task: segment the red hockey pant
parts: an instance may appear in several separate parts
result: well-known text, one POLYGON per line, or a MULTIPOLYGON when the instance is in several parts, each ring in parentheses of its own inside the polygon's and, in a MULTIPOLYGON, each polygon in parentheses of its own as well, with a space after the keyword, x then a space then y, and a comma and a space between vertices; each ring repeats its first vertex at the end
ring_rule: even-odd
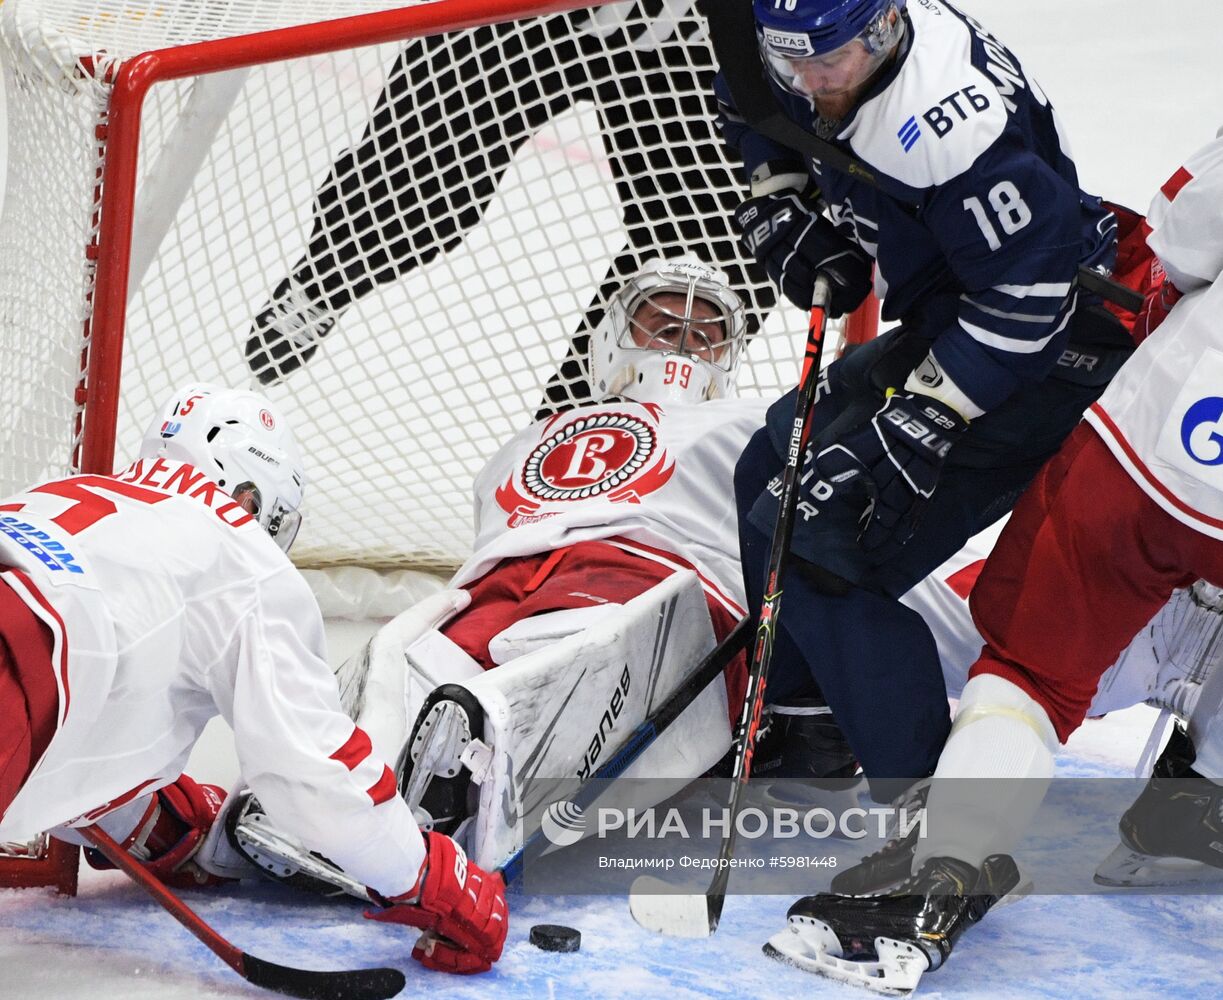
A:
POLYGON ((969 674, 993 673, 1015 683, 1045 707, 1062 743, 1082 722, 1103 673, 1176 590, 1200 578, 1223 585, 1223 543, 1207 537, 1165 513, 1133 482, 1092 427, 1082 423, 1041 471, 1016 506, 970 597, 970 611, 987 644, 969 674))
POLYGON ((4 581, 0 578, 0 817, 4 814, 45 750, 56 730, 58 695, 52 662, 53 638, 51 633, 4 581))
MULTIPOLYGON (((444 626, 442 632, 487 670, 494 666, 487 649, 490 639, 518 620, 554 611, 592 606, 605 603, 624 603, 638 596, 675 572, 673 568, 600 541, 585 541, 550 552, 502 560, 485 575, 466 587, 472 598, 471 605, 444 626)), ((746 661, 742 653, 728 666, 725 674, 732 725, 739 717, 746 685, 746 661)), ((720 641, 738 624, 734 616, 715 600, 708 601, 715 637, 720 641)), ((667 558, 673 562, 684 562, 668 553, 667 558)))

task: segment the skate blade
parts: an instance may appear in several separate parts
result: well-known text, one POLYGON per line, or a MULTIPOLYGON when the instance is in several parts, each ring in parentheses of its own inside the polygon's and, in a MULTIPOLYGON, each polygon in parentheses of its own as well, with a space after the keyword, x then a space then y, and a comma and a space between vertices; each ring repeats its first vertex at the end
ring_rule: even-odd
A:
POLYGON ((884 995, 907 996, 915 990, 930 963, 925 953, 914 944, 884 937, 875 938, 876 960, 853 960, 842 958, 842 947, 836 935, 826 923, 811 918, 790 917, 786 930, 774 935, 763 947, 763 953, 774 959, 837 981, 864 988, 884 995))
POLYGON ((234 846, 249 861, 278 881, 294 883, 299 887, 325 895, 337 895, 341 892, 366 902, 374 902, 366 887, 339 869, 308 851, 296 840, 279 832, 262 813, 249 812, 238 820, 233 831, 234 846))
POLYGON ((1101 862, 1093 877, 1097 884, 1110 887, 1135 888, 1207 887, 1223 884, 1223 870, 1194 860, 1169 857, 1155 857, 1131 850, 1123 844, 1119 844, 1108 857, 1101 862))
POLYGON ((401 794, 412 810, 419 826, 425 830, 432 830, 435 818, 424 808, 422 803, 431 782, 436 778, 448 779, 457 776, 463 767, 462 756, 473 739, 468 716, 460 707, 444 701, 436 705, 410 739, 410 749, 412 772, 401 794))
POLYGON ((632 884, 629 897, 630 913, 639 925, 656 933, 674 937, 693 938, 708 938, 716 927, 716 921, 711 921, 708 897, 702 894, 678 894, 670 884, 652 876, 639 876, 632 884))

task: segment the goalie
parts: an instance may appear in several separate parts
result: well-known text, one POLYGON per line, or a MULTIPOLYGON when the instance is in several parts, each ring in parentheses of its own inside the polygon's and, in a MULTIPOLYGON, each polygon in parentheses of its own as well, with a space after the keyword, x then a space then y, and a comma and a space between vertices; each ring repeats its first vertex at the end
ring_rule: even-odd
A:
MULTIPOLYGON (((399 616, 338 672, 343 700, 380 753, 399 756, 400 786, 423 826, 458 836, 482 865, 500 866, 522 846, 522 819, 558 780, 586 780, 650 711, 667 699, 689 672, 745 615, 731 482, 735 459, 762 416, 767 400, 735 398, 735 379, 746 335, 745 306, 723 273, 687 256, 649 261, 619 289, 591 339, 589 363, 597 401, 535 422, 511 438, 486 465, 475 481, 477 536, 473 555, 441 592, 399 616)), ((744 694, 747 670, 739 655, 627 773, 674 778, 679 786, 709 770, 726 753, 744 694)), ((801 776, 816 780, 853 777, 857 764, 829 717, 819 706, 780 707, 775 740, 805 743, 801 776)), ((257 812, 249 808, 237 831, 250 836, 250 853, 268 869, 269 833, 257 812)))

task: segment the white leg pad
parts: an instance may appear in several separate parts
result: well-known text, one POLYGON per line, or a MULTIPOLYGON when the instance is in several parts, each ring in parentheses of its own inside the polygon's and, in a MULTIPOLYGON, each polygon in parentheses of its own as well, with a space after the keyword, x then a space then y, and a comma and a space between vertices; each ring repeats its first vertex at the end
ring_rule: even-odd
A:
POLYGON ((1016 685, 994 674, 983 674, 970 679, 965 686, 952 730, 936 769, 927 806, 927 833, 918 843, 913 870, 931 857, 952 856, 978 866, 992 853, 1012 853, 1038 809, 1052 777, 1058 741, 1052 724, 1043 707, 1016 685))
POLYGON ((370 737, 376 755, 389 762, 393 762, 411 727, 425 695, 440 683, 460 681, 482 672, 478 664, 436 630, 470 603, 470 595, 464 590, 447 590, 434 594, 405 611, 381 628, 362 649, 343 663, 336 672, 343 708, 370 737))
MULTIPOLYGON (((715 643, 705 596, 694 572, 679 572, 589 626, 463 683, 481 703, 485 714, 484 741, 472 744, 473 781, 479 778, 479 805, 467 835, 467 848, 475 861, 488 869, 499 865, 522 847, 525 815, 537 820, 540 807, 568 796, 622 745, 632 730, 673 692, 715 643)), ((640 760, 632 773, 672 779, 671 792, 701 774, 720 758, 730 743, 730 730, 724 685, 717 680, 640 760)), ((642 809, 672 793, 659 781, 650 802, 633 802, 642 809)))

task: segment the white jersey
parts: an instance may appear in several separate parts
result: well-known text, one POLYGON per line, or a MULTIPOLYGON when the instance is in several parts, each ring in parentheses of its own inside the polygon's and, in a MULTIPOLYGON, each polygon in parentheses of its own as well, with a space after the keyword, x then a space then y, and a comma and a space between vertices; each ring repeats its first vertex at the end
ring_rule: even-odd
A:
POLYGON ((1223 207, 1223 141, 1222 137, 1192 156, 1154 199, 1147 219, 1153 230, 1148 240, 1178 289, 1186 293, 1152 335, 1146 339, 1085 416, 1106 442, 1116 459, 1150 498, 1174 518, 1211 537, 1223 540, 1223 321, 1223 227, 1218 224, 1223 207))
POLYGON ((479 578, 502 559, 551 551, 585 540, 604 540, 664 563, 669 553, 694 565, 709 595, 740 616, 745 602, 739 557, 737 517, 733 489, 733 470, 742 448, 763 424, 768 399, 718 399, 696 404, 645 404, 628 401, 583 406, 535 423, 519 433, 497 452, 476 479, 476 541, 473 555, 459 570, 452 583, 459 588, 479 578))
POLYGON ((242 772, 258 799, 277 822, 386 897, 410 890, 424 857, 424 842, 387 766, 371 754, 368 739, 341 711, 337 687, 326 660, 322 617, 302 576, 253 518, 212 482, 188 465, 156 459, 137 463, 118 477, 81 476, 42 485, 0 502, 0 563, 4 580, 52 631, 59 700, 57 732, 0 822, 0 840, 17 839, 61 825, 82 825, 176 780, 207 721, 218 713, 231 725, 242 772))

